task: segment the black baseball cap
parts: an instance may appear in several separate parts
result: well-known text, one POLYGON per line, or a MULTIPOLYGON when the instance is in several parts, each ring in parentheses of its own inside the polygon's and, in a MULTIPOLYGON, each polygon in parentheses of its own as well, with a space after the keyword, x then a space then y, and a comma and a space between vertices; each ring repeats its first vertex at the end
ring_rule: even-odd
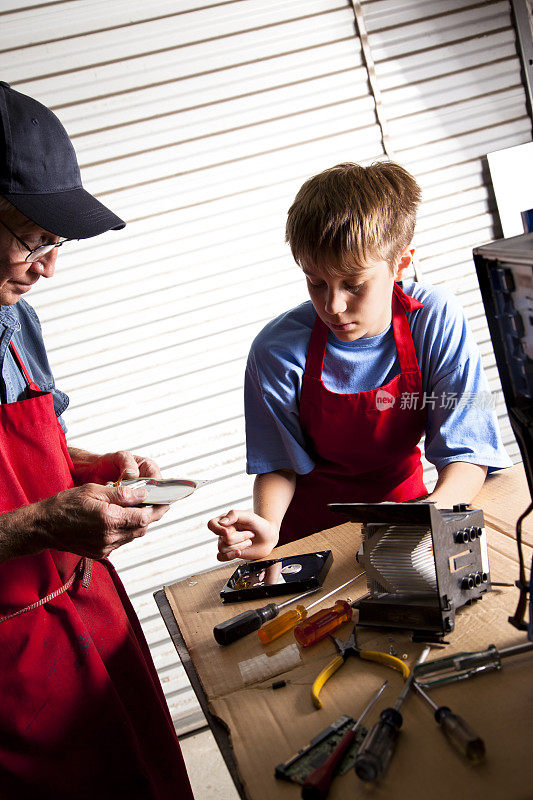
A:
POLYGON ((73 146, 65 129, 55 114, 36 100, 13 89, 6 83, 0 80, 0 194, 24 215, 44 229, 58 236, 70 239, 83 239, 95 236, 112 229, 117 230, 126 226, 124 222, 83 188, 79 167, 73 146))

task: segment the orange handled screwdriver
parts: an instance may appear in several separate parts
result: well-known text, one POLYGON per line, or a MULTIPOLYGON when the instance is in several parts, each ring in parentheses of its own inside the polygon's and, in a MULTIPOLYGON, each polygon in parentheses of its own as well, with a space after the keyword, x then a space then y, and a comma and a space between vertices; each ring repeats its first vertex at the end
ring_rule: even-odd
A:
POLYGON ((346 622, 351 621, 353 612, 350 604, 345 601, 337 601, 334 606, 319 611, 296 626, 294 630, 294 635, 298 643, 304 647, 312 645, 326 637, 333 631, 346 622))
POLYGON ((300 605, 275 619, 265 624, 258 632, 259 639, 264 644, 270 643, 292 629, 299 623, 307 618, 308 611, 316 605, 322 602, 332 595, 344 588, 367 573, 363 572, 330 592, 323 597, 306 607, 300 605))

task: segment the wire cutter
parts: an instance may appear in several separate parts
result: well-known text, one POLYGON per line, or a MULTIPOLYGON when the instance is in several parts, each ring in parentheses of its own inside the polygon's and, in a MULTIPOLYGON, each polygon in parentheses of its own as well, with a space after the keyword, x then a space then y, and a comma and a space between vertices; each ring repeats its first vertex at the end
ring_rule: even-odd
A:
POLYGON ((315 680, 312 687, 311 692, 312 701, 316 708, 321 708, 322 704, 319 698, 319 693, 326 682, 344 663, 351 656, 357 656, 364 660, 380 663, 401 672, 403 678, 406 680, 410 673, 408 666, 400 659, 387 653, 368 650, 362 650, 357 646, 356 635, 356 626, 354 626, 352 633, 347 641, 344 642, 334 637, 330 637, 333 641, 339 653, 319 674, 315 680))

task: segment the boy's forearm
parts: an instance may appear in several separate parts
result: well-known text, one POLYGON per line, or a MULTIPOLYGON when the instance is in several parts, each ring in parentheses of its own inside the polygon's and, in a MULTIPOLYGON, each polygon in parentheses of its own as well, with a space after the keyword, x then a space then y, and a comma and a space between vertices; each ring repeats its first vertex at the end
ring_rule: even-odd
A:
POLYGON ((281 523, 294 494, 296 483, 296 473, 290 470, 278 470, 278 471, 257 475, 254 484, 253 496, 255 513, 276 525, 279 531, 281 523))
POLYGON ((466 462, 454 462, 445 466, 441 471, 434 489, 430 494, 427 499, 434 502, 441 508, 450 508, 459 503, 471 503, 478 494, 484 483, 488 467, 466 462))

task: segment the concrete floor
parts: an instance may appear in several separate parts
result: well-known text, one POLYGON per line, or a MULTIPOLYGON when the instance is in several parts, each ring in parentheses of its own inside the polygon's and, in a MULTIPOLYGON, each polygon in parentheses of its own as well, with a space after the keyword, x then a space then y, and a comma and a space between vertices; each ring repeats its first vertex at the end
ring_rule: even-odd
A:
POLYGON ((239 800, 237 792, 212 734, 210 730, 205 730, 180 739, 180 745, 187 769, 195 800, 239 800))

